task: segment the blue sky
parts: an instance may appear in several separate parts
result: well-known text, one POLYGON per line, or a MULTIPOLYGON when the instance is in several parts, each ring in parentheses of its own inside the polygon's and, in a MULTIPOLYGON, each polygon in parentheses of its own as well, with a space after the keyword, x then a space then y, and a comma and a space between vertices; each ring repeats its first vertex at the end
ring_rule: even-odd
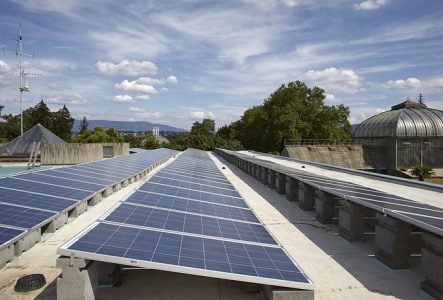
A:
POLYGON ((17 34, 20 22, 23 28, 24 50, 28 53, 35 51, 35 60, 26 59, 25 72, 45 73, 44 77, 27 78, 31 91, 24 96, 24 107, 28 107, 43 99, 55 111, 65 103, 76 119, 85 115, 90 119, 131 120, 145 120, 189 129, 193 121, 207 117, 216 119, 217 127, 238 119, 246 109, 259 104, 284 82, 303 80, 310 86, 319 86, 327 92, 327 104, 334 105, 343 103, 351 108, 350 123, 357 123, 374 114, 386 110, 407 98, 416 99, 419 93, 423 93, 429 107, 443 109, 443 0, 266 0, 210 1, 184 0, 180 1, 52 0, 3 0, 0 4, 0 46, 5 49, 5 55, 0 56, 0 103, 5 105, 5 113, 19 113, 17 59, 15 55, 15 43, 5 38, 17 34))

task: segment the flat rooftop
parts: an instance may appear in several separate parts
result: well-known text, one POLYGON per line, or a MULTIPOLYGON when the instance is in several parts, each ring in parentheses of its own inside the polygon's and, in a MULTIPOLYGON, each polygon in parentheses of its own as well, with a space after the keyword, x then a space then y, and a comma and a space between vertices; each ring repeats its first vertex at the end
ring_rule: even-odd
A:
MULTIPOLYGON (((411 269, 398 271, 391 270, 374 258, 375 248, 372 240, 362 243, 351 243, 340 237, 337 226, 325 226, 315 220, 315 212, 303 212, 297 204, 286 200, 285 196, 277 193, 226 161, 211 154, 209 155, 275 237, 315 283, 315 299, 396 299, 429 299, 429 296, 420 290, 420 284, 423 279, 420 257, 411 257, 411 269)), ((142 182, 138 181, 111 195, 76 218, 70 219, 67 224, 52 234, 44 235, 41 241, 10 263, 0 271, 0 299, 56 299, 56 279, 61 273, 61 269, 56 268, 57 248, 87 227, 142 182), (14 293, 14 285, 18 277, 33 273, 44 273, 47 283, 42 289, 27 293, 14 293)), ((125 268, 120 281, 116 287, 99 289, 98 299, 132 299, 145 298, 148 294, 150 299, 263 299, 259 285, 247 283, 152 270, 125 268)), ((386 191, 408 198, 413 196, 420 191, 423 201, 431 201, 434 192, 412 188, 405 192, 403 187, 386 183, 386 191)), ((376 183, 367 178, 353 179, 360 180, 364 184, 378 189, 380 182, 376 183)), ((161 165, 148 175, 144 180, 166 165, 161 165)), ((332 171, 315 170, 326 176, 332 171)), ((314 171, 315 167, 308 166, 303 170, 314 171)))

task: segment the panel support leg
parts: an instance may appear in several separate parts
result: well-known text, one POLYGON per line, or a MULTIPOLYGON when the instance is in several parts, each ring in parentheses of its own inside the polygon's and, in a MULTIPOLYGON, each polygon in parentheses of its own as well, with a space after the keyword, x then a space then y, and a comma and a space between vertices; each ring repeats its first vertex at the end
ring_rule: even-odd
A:
POLYGON ((268 178, 269 187, 273 189, 277 188, 276 187, 276 172, 273 170, 269 169, 268 178))
POLYGON ((404 222, 382 214, 378 212, 376 216, 378 223, 376 226, 375 234, 376 258, 389 267, 393 269, 405 269, 409 267, 409 260, 411 252, 410 247, 411 234, 410 231, 410 225, 404 222))
POLYGON ((423 271, 425 275, 425 279, 422 283, 420 288, 433 297, 437 299, 443 299, 443 238, 437 236, 431 233, 423 232, 422 234, 422 238, 424 242, 424 245, 422 249, 422 256, 421 256, 423 271))
POLYGON ((313 188, 309 185, 303 182, 299 182, 298 187, 299 185, 298 197, 299 203, 300 201, 299 207, 303 210, 308 211, 312 211, 314 206, 315 201, 314 198, 314 188, 313 188))
POLYGON ((262 170, 261 179, 263 183, 263 184, 268 185, 269 183, 269 169, 265 167, 262 167, 262 170))
POLYGON ((340 235, 349 241, 354 242, 362 241, 364 238, 364 230, 365 226, 364 221, 364 207, 358 204, 348 201, 343 206, 339 208, 339 221, 340 235))
POLYGON ((314 290, 303 290, 286 288, 264 285, 263 288, 264 295, 266 300, 314 300, 314 290))
POLYGON ((317 220, 323 224, 330 224, 334 223, 334 222, 335 202, 334 196, 326 192, 322 191, 318 191, 317 193, 317 197, 315 199, 315 209, 317 216, 316 215, 317 220))
POLYGON ((286 175, 285 175, 281 173, 277 173, 276 176, 276 189, 279 194, 284 194, 286 191, 286 175))
POLYGON ((286 198, 290 201, 297 201, 298 199, 298 188, 299 190, 298 184, 298 180, 289 176, 287 176, 286 181, 286 198))

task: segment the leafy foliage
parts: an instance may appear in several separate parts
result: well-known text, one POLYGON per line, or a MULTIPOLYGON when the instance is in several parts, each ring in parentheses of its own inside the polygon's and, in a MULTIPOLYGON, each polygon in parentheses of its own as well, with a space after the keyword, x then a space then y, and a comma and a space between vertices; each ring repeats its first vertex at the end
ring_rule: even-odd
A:
POLYGON ((413 169, 410 171, 411 175, 416 176, 418 176, 420 181, 424 181, 425 177, 426 178, 432 177, 435 173, 432 168, 425 166, 421 164, 416 164, 413 169))
POLYGON ((82 133, 72 138, 71 142, 74 143, 123 143, 124 140, 117 131, 113 128, 104 129, 100 127, 97 127, 93 130, 86 130, 82 133))
POLYGON ((141 140, 135 136, 133 135, 127 135, 123 137, 125 138, 124 139, 125 143, 129 143, 131 148, 142 148, 143 144, 141 140))
POLYGON ((148 149, 156 149, 161 147, 162 146, 157 140, 152 132, 149 132, 145 137, 145 138, 143 142, 143 148, 148 149))
POLYGON ((285 139, 330 139, 343 140, 351 138, 351 126, 348 120, 349 108, 343 105, 333 106, 327 106, 324 102, 325 97, 324 90, 317 87, 309 88, 301 81, 295 81, 281 86, 265 100, 263 104, 246 110, 240 120, 232 123, 221 131, 224 135, 228 134, 229 138, 239 140, 245 148, 266 152, 279 152, 283 149, 285 139))
POLYGON ((79 133, 81 134, 86 130, 88 130, 88 126, 89 124, 87 119, 86 116, 83 116, 83 118, 79 126, 79 133))
MULTIPOLYGON (((64 140, 69 141, 71 137, 71 130, 74 120, 66 106, 52 113, 42 99, 41 101, 34 106, 23 111, 23 119, 24 131, 26 131, 40 123, 42 125, 64 140)), ((4 138, 7 140, 11 140, 20 135, 20 115, 7 114, 0 117, 6 122, 0 123, 0 137, 4 138)))

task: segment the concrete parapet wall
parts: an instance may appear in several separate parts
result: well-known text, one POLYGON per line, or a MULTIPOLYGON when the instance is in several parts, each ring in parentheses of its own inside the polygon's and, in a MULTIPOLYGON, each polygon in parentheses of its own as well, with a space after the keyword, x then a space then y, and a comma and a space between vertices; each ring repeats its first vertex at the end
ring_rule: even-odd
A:
POLYGON ((357 169, 381 169, 385 167, 385 163, 380 155, 374 155, 378 152, 370 149, 370 148, 359 145, 342 145, 320 146, 315 146, 295 145, 293 146, 287 146, 282 150, 282 155, 296 159, 309 161, 331 165, 342 167, 357 169))
POLYGON ((102 143, 101 145, 104 147, 113 147, 113 156, 125 155, 129 154, 129 143, 102 143))
POLYGON ((41 163, 44 165, 73 164, 85 163, 88 162, 98 160, 103 158, 103 145, 94 143, 87 143, 83 144, 79 143, 77 144, 46 144, 42 146, 41 151, 41 163))

